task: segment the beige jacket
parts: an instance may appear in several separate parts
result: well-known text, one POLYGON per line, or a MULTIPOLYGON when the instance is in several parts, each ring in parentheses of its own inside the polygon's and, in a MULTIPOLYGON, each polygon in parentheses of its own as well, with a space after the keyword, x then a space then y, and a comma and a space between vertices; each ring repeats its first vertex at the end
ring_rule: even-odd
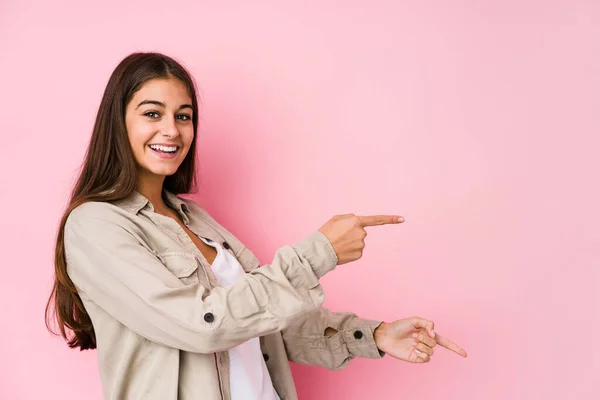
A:
POLYGON ((155 213, 151 203, 138 192, 117 203, 90 202, 78 207, 70 214, 65 227, 65 244, 68 272, 94 325, 97 342, 99 370, 105 399, 167 400, 230 399, 228 350, 253 337, 260 337, 261 347, 276 391, 283 400, 298 399, 288 361, 336 369, 343 368, 353 357, 382 358, 374 342, 373 331, 382 322, 359 319, 352 313, 333 313, 321 307, 325 295, 318 279, 336 267, 337 257, 328 239, 318 230, 293 246, 284 246, 277 251, 271 264, 260 267, 257 257, 195 202, 164 192, 165 200, 178 212, 186 226, 197 235, 220 243, 237 258, 247 273, 244 279, 227 288, 219 287, 208 263, 183 229, 173 219, 155 213), (332 337, 323 336, 328 326, 340 332, 332 337))

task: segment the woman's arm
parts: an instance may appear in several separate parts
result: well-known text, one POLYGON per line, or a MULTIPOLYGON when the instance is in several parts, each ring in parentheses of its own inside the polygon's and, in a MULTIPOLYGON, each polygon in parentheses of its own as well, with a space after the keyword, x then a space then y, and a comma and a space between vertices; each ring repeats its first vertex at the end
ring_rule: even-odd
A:
POLYGON ((288 357, 291 361, 302 364, 322 366, 332 370, 343 369, 354 357, 371 358, 382 358, 384 353, 379 351, 374 340, 373 331, 383 322, 361 319, 352 313, 331 312, 327 309, 321 307, 300 317, 298 321, 284 329, 282 333, 288 357))
POLYGON ((284 329, 304 314, 318 308, 322 303, 324 294, 318 279, 336 266, 336 256, 326 236, 318 231, 293 246, 285 246, 278 250, 271 264, 254 270, 234 285, 226 288, 218 287, 211 290, 199 284, 185 285, 176 277, 126 228, 131 223, 109 204, 90 202, 72 210, 65 227, 65 247, 69 275, 82 298, 94 303, 120 322, 148 340, 190 352, 211 353, 232 348, 251 338, 269 334, 284 329))

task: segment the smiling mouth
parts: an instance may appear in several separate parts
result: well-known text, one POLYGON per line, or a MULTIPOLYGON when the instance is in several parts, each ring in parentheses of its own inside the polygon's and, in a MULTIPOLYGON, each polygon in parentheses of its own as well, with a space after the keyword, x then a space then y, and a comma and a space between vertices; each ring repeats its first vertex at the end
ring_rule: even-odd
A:
POLYGON ((172 155, 174 154, 180 149, 179 146, 174 146, 154 145, 149 145, 150 148, 154 151, 161 154, 172 155))

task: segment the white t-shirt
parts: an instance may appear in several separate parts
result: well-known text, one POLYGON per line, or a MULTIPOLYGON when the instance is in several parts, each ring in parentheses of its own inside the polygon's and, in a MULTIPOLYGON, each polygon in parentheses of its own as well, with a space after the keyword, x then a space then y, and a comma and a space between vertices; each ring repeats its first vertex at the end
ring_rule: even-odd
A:
MULTIPOLYGON (((273 386, 260 346, 259 337, 249 340, 229 350, 230 366, 230 383, 232 400, 280 400, 273 386)), ((221 247, 221 245, 213 241, 208 241, 204 238, 200 237, 203 242, 217 250, 217 255, 211 266, 213 272, 222 287, 231 286, 244 276, 245 272, 240 264, 234 256, 221 247)))

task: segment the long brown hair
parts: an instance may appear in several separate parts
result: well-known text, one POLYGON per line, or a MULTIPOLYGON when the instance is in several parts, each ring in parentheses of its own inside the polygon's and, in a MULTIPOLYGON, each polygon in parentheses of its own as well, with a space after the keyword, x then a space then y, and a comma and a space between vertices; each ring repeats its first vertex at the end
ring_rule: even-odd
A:
POLYGON ((108 202, 124 199, 136 191, 137 177, 137 166, 128 138, 125 122, 125 111, 128 103, 145 82, 157 78, 177 78, 186 86, 192 100, 194 137, 187 156, 174 174, 165 178, 163 188, 175 194, 188 193, 196 189, 195 161, 198 120, 198 103, 194 81, 188 71, 175 60, 162 54, 149 52, 145 53, 138 52, 129 55, 120 62, 113 72, 106 87, 98 111, 91 138, 79 176, 73 189, 69 203, 61 220, 57 234, 55 252, 55 276, 53 288, 46 307, 45 315, 47 328, 53 333, 63 337, 71 348, 78 347, 82 350, 96 348, 96 339, 93 326, 74 285, 68 275, 64 246, 64 229, 67 218, 72 210, 85 202, 94 201, 108 202), (51 326, 53 319, 56 323, 59 331, 55 331, 51 326))

